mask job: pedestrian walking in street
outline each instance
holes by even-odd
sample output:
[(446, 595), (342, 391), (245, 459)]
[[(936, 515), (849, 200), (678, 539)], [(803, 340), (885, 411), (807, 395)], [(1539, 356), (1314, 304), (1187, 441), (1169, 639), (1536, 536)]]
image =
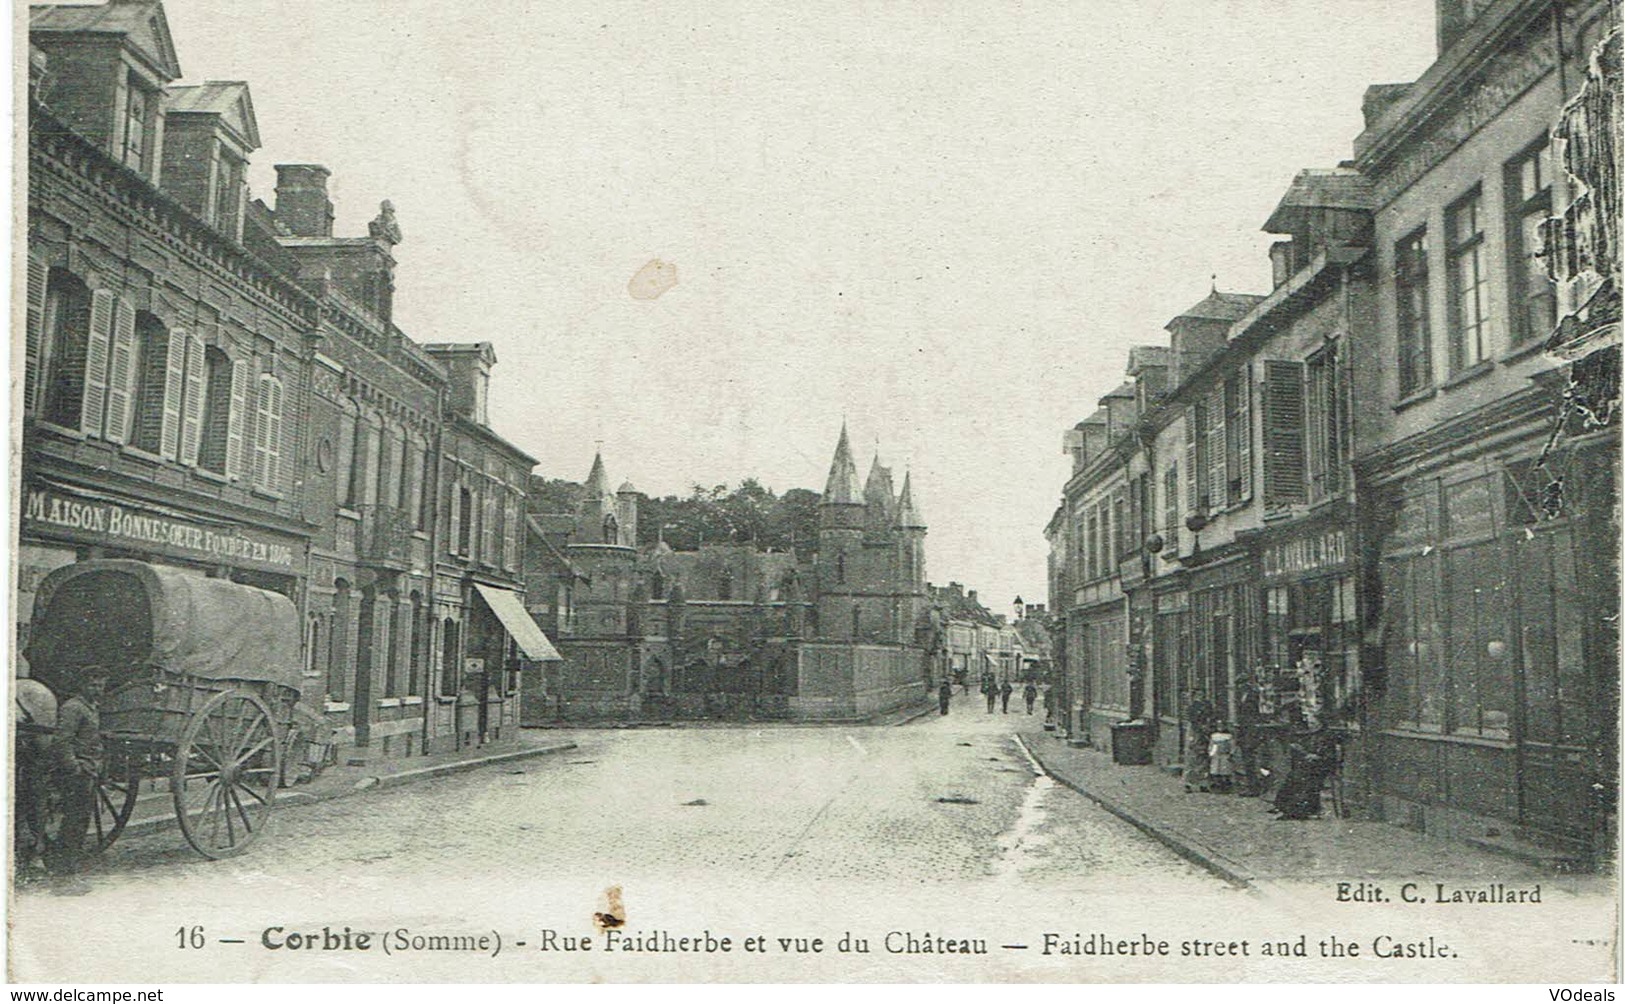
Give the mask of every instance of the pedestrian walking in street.
[(1245, 796), (1258, 796), (1263, 789), (1260, 758), (1262, 738), (1259, 726), (1262, 722), (1259, 691), (1256, 681), (1250, 676), (1240, 682), (1235, 733), (1236, 767), (1234, 778), (1238, 793)]
[(1194, 694), (1186, 709), (1186, 724), (1187, 730), (1185, 748), (1184, 785), (1186, 792), (1209, 791), (1209, 742), (1215, 726), (1215, 713), (1212, 705), (1201, 692)]
[(945, 678), (941, 683), (938, 692), (939, 707), (941, 715), (946, 716), (949, 712), (952, 693), (951, 683)]
[(986, 711), (990, 714), (994, 712), (997, 698), (997, 687), (991, 675), (985, 675), (983, 681), (982, 686), (982, 690), (986, 700)]
[(56, 772), (63, 813), (56, 860), (51, 863), (54, 871), (73, 874), (84, 866), (83, 846), (94, 810), (98, 779), (104, 766), (105, 752), (101, 736), (98, 705), (105, 691), (108, 675), (106, 670), (87, 666), (74, 693), (59, 707), (57, 723), (58, 727)]
[(1036, 684), (1029, 680), (1026, 685), (1023, 692), (1026, 708), (1026, 712), (1029, 716), (1033, 714), (1038, 691)]
[(1002, 713), (1008, 714), (1008, 705), (1014, 688), (1010, 681), (1006, 677), (1000, 689)]

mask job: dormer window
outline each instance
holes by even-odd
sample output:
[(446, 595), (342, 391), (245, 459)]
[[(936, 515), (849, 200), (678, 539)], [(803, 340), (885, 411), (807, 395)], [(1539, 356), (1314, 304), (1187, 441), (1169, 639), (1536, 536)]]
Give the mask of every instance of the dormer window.
[(236, 240), (240, 240), (241, 227), (240, 222), (246, 164), (243, 160), (232, 155), (222, 144), (219, 152), (216, 181), (213, 221), (217, 229)]
[(131, 73), (127, 80), (123, 159), (126, 165), (143, 174), (151, 174), (151, 162), (153, 122), (158, 96), (135, 74)]

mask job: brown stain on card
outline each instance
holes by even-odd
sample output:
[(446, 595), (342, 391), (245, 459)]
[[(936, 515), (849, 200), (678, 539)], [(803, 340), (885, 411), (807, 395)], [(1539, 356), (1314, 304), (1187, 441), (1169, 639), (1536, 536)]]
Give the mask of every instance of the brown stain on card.
[(600, 909), (592, 915), (594, 924), (601, 932), (622, 927), (626, 924), (626, 914), (622, 897), (622, 889), (618, 884), (607, 888), (601, 900)]
[(657, 258), (650, 261), (636, 272), (628, 284), (628, 291), (633, 298), (639, 300), (654, 300), (678, 283), (676, 265)]

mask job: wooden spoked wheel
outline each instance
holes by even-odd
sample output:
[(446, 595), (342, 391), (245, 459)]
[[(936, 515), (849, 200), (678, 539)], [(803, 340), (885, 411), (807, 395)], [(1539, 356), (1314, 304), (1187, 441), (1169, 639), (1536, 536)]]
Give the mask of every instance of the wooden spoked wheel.
[(96, 840), (95, 850), (99, 853), (111, 845), (119, 836), (132, 815), (137, 800), (141, 774), (141, 761), (123, 750), (115, 750), (109, 754), (106, 770), (97, 780), (91, 830)]
[(256, 839), (268, 824), (280, 773), (281, 746), (270, 708), (258, 694), (245, 690), (232, 690), (214, 695), (189, 719), (176, 752), (171, 781), (176, 816), (187, 842), (202, 855), (215, 860), (240, 852)]
[[(140, 760), (115, 747), (109, 751), (103, 771), (94, 779), (90, 816), (85, 834), (78, 844), (82, 854), (101, 854), (117, 839), (130, 819), (137, 800), (142, 765)], [(20, 785), (18, 812), (27, 814), (29, 823), (41, 842), (40, 850), (50, 862), (62, 859), (67, 841), (63, 829), (66, 812), (66, 795), (43, 776), (37, 774), (26, 784)], [(36, 762), (22, 765), (24, 770), (38, 771), (42, 769)]]

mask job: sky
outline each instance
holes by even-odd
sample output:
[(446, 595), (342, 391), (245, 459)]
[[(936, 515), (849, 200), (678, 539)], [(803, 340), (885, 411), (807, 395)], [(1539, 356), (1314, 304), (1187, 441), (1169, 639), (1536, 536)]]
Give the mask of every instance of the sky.
[[(822, 488), (843, 419), (865, 473), (874, 454), (912, 481), (927, 524), (928, 577), (974, 587), (994, 611), (1045, 597), (1045, 527), (1069, 472), (1061, 435), (1121, 381), (1129, 346), (1167, 343), (1163, 325), (1210, 290), (1267, 292), (1269, 236), (1258, 230), (1297, 170), (1349, 158), (1366, 85), (1415, 79), (1433, 58), (1432, 0), (1138, 0), (1047, 2), (765, 4), (719, 0), (649, 4), (427, 0), (166, 0), (185, 82), (248, 80), (263, 139), (249, 175), (254, 195), (272, 203), (276, 162), (329, 166), (339, 236), (364, 235), (381, 199), (392, 200), (406, 240), (397, 248), (396, 322), (417, 341), (490, 341), (498, 356), (489, 401), (492, 428), (538, 458), (537, 474), (583, 480), (599, 442), (611, 478), (657, 496), (754, 477), (775, 489)], [(631, 296), (631, 279), (655, 259), (675, 267), (677, 283), (655, 298)]]

